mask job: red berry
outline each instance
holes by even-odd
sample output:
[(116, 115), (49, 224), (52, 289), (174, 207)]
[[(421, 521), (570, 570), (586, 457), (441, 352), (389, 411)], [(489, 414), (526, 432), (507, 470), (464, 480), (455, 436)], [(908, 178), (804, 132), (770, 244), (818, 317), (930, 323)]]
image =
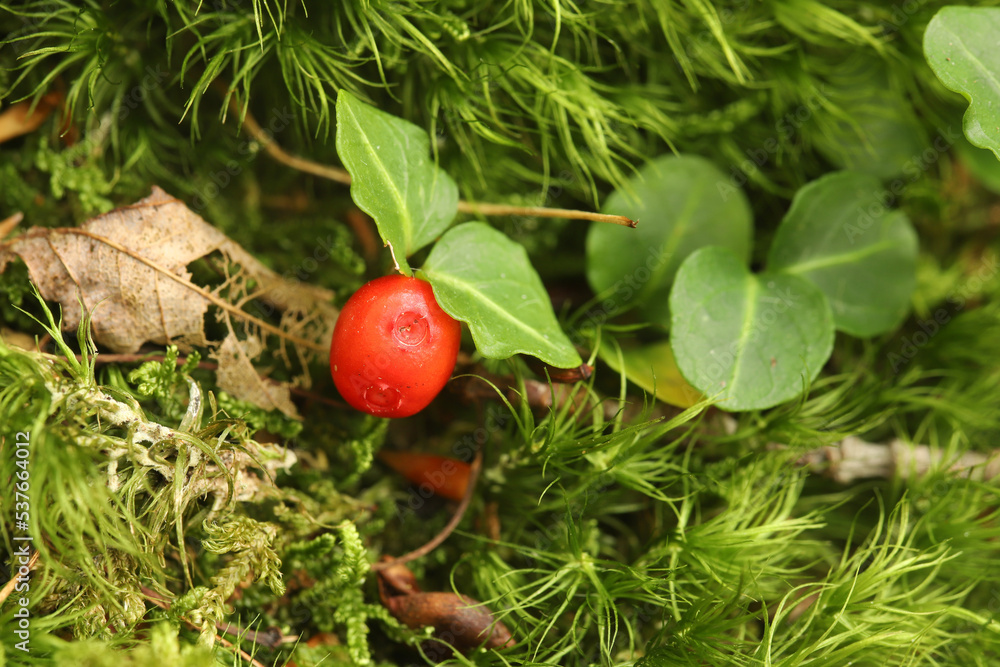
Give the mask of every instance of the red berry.
[(445, 385), (456, 365), (461, 333), (460, 324), (441, 309), (434, 297), (430, 283), (414, 278), (393, 275), (376, 279), (362, 286), (345, 304), (338, 317), (331, 345), (331, 370), (334, 381), (344, 400), (357, 409), (376, 416), (393, 418), (409, 416), (426, 407)]

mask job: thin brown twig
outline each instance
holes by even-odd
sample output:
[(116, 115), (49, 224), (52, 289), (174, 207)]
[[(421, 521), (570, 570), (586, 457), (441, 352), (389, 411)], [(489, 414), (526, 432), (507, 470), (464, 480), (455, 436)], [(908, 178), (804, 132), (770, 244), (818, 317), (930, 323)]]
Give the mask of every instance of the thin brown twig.
[(1, 221), (0, 222), (0, 239), (7, 237), (17, 226), (23, 219), (23, 213), (17, 212)]
[(230, 648), (236, 650), (242, 658), (249, 661), (253, 667), (265, 667), (265, 665), (254, 658), (241, 648), (236, 647), (234, 644), (217, 633), (214, 638), (222, 645), (227, 648)]
[[(251, 113), (247, 111), (243, 119), (243, 125), (251, 136), (257, 141), (272, 158), (281, 163), (301, 171), (347, 185), (351, 184), (351, 176), (346, 170), (336, 167), (326, 165), (293, 155), (285, 151), (257, 122)], [(238, 101), (234, 95), (230, 101), (230, 108), (239, 113)]]
[(374, 570), (380, 570), (390, 566), (406, 563), (426, 555), (446, 540), (460, 522), (470, 504), (482, 465), (482, 450), (478, 450), (470, 466), (468, 482), (465, 493), (461, 502), (446, 526), (432, 539), (420, 547), (400, 557), (378, 562), (370, 566)]
[[(15, 575), (8, 581), (0, 591), (0, 605), (4, 602), (14, 590), (21, 577), (19, 575)], [(33, 569), (38, 560), (40, 552), (35, 549), (27, 564), (29, 571)]]
[[(214, 638), (225, 647), (235, 649), (240, 655), (244, 659), (250, 662), (253, 667), (266, 667), (243, 650), (227, 640), (217, 633)], [(170, 605), (169, 601), (154, 591), (142, 585), (140, 588), (145, 597), (153, 603), (165, 610), (170, 610)], [(181, 615), (181, 619), (193, 630), (200, 631), (201, 628), (185, 617)]]
[[(517, 206), (459, 200), (458, 205), (458, 212), (479, 214), (486, 216), (527, 216), (597, 221), (635, 228), (638, 223), (626, 217), (578, 210), (528, 206)], [(312, 161), (286, 152), (259, 124), (250, 112), (246, 111), (243, 117), (243, 125), (254, 140), (261, 144), (265, 151), (274, 159), (292, 168), (350, 186), (352, 181), (351, 176), (346, 170)], [(230, 99), (230, 109), (237, 114), (243, 113), (234, 94)]]

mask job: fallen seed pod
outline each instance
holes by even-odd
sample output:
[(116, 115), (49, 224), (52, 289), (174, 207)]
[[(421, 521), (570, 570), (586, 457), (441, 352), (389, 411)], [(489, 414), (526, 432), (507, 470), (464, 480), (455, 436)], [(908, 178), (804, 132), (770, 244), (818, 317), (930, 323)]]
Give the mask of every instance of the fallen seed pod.
[(470, 465), (456, 459), (441, 456), (409, 452), (380, 450), (377, 455), (380, 460), (418, 486), (426, 485), (436, 494), (459, 503), (463, 498), (467, 488), (470, 470)]
[[(434, 637), (466, 653), (480, 646), (491, 649), (512, 646), (516, 643), (505, 625), (495, 619), (490, 611), (481, 603), (467, 596), (448, 592), (422, 592), (412, 572), (403, 565), (391, 565), (378, 571), (379, 594), (382, 602), (394, 617), (410, 628), (417, 629), (429, 626), (435, 628)], [(388, 556), (382, 560), (392, 560)]]

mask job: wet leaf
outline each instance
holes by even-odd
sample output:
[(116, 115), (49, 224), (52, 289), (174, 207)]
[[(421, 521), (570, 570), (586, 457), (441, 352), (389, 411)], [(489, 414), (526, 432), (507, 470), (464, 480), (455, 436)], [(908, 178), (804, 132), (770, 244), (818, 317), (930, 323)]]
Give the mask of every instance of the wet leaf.
[(637, 303), (651, 321), (665, 324), (669, 321), (668, 298), (675, 274), (686, 257), (699, 248), (710, 245), (726, 247), (742, 258), (749, 258), (752, 230), (752, 213), (745, 193), (729, 184), (729, 177), (707, 159), (692, 155), (669, 155), (654, 160), (641, 170), (625, 187), (615, 191), (608, 199), (603, 209), (639, 221), (635, 229), (593, 222), (587, 237), (587, 277), (594, 291), (615, 302), (617, 310)]
[(874, 176), (855, 172), (835, 172), (810, 183), (797, 192), (790, 209), (777, 230), (768, 257), (767, 270), (798, 275), (811, 281), (825, 294), (830, 303), (837, 328), (858, 337), (874, 336), (892, 329), (905, 317), (916, 282), (918, 242), (916, 233), (905, 213), (888, 209), (890, 194)]

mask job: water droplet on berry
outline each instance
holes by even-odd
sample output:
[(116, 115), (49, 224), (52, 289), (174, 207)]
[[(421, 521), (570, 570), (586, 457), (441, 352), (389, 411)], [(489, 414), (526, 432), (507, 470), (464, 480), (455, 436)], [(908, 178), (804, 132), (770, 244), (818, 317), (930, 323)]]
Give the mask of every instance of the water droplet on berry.
[(393, 326), (393, 336), (395, 340), (404, 345), (411, 346), (415, 346), (420, 344), (429, 336), (429, 326), (427, 320), (422, 314), (412, 311), (408, 311), (399, 315), (396, 319)]

